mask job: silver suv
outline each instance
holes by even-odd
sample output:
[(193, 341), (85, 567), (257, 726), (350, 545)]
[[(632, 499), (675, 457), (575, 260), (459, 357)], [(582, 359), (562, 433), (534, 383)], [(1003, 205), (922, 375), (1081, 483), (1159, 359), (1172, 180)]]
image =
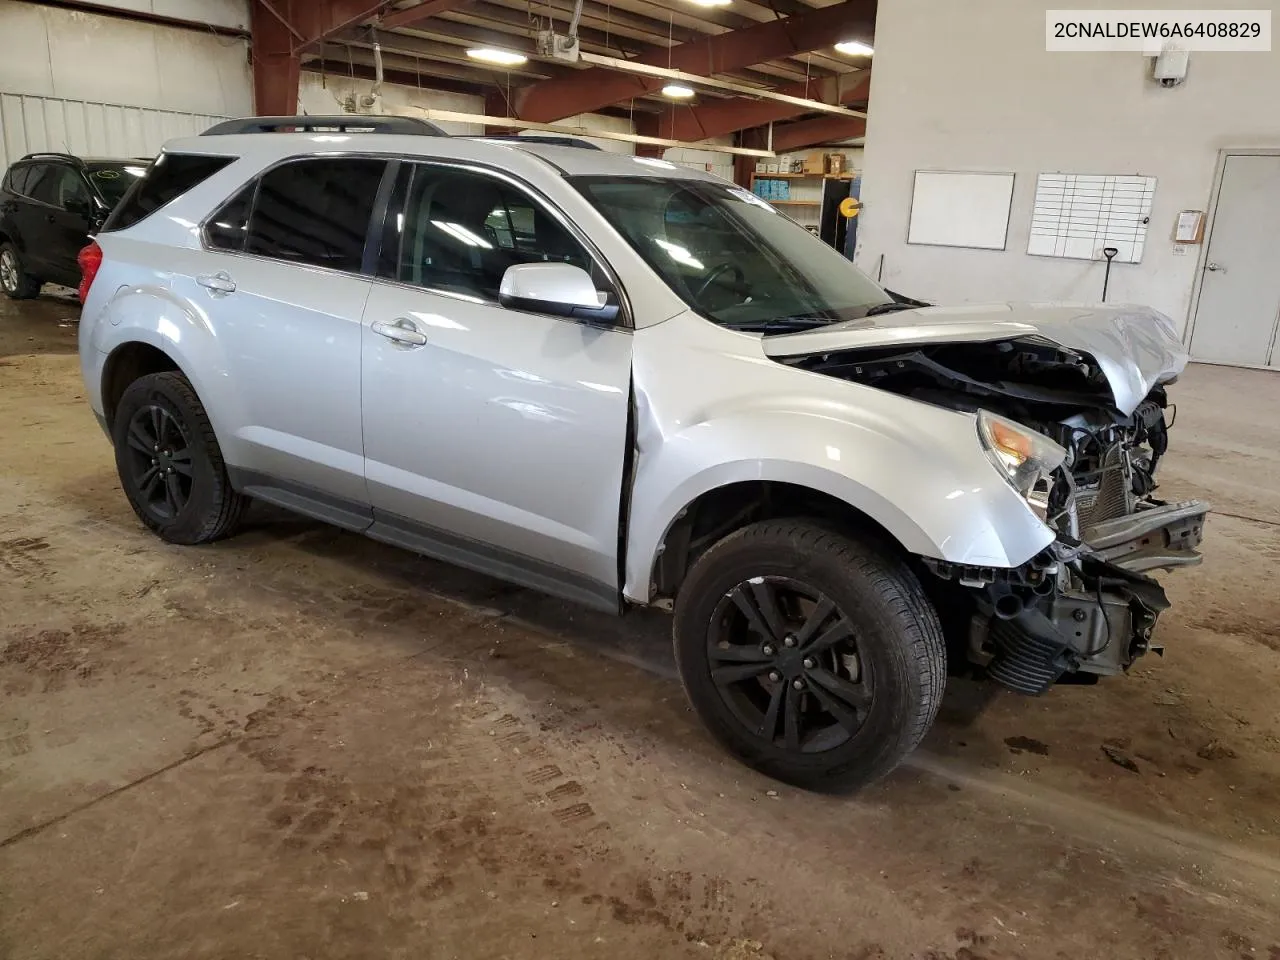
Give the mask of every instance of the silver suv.
[(861, 784), (887, 772), (921, 741), (937, 710), (948, 671), (979, 674), (1026, 694), (1122, 671), (1152, 645), (1152, 626), (1168, 602), (1148, 571), (1196, 562), (1206, 506), (1155, 500), (1153, 475), (1167, 447), (1166, 390), (1187, 359), (1169, 320), (1147, 308), (1027, 304), (921, 309), (896, 299), (801, 227), (749, 192), (702, 172), (578, 146), (439, 135), (429, 124), (349, 118), (236, 122), (168, 145), (82, 256), (85, 298), (79, 348), (89, 400), (113, 442), (122, 486), (140, 520), (168, 542), (199, 545), (231, 534), (250, 499), (261, 499), (390, 543), (614, 613), (649, 604), (673, 611), (676, 660), (690, 701), (711, 732), (746, 764), (798, 785)]

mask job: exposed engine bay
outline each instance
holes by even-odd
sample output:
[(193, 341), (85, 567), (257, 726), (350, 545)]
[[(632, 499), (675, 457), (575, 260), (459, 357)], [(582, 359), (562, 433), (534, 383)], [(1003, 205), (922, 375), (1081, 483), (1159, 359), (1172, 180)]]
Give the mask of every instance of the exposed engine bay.
[(956, 410), (997, 415), (1053, 440), (1066, 454), (1055, 468), (1029, 480), (1024, 497), (1058, 539), (1024, 566), (1011, 570), (925, 561), (934, 574), (952, 586), (947, 601), (965, 606), (963, 649), (966, 660), (1017, 692), (1041, 694), (1058, 681), (1093, 682), (1098, 676), (1124, 672), (1138, 656), (1155, 649), (1151, 636), (1158, 615), (1169, 605), (1162, 588), (1147, 572), (1198, 563), (1207, 505), (1197, 501), (1169, 504), (1155, 497), (1157, 468), (1166, 451), (1175, 409), (1169, 404), (1165, 384), (1156, 384), (1131, 413), (1118, 408), (1109, 378), (1090, 355), (1035, 336), (988, 342), (958, 342), (839, 351), (789, 359), (797, 366)]

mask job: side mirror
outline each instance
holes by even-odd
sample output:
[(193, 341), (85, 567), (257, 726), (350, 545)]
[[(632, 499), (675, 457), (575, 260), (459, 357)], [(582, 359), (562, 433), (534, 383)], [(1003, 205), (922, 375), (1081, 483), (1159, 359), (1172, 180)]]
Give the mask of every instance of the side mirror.
[(609, 324), (616, 322), (619, 312), (619, 305), (607, 303), (607, 294), (597, 291), (589, 274), (583, 268), (555, 261), (512, 265), (503, 274), (498, 299), (500, 304), (504, 307)]

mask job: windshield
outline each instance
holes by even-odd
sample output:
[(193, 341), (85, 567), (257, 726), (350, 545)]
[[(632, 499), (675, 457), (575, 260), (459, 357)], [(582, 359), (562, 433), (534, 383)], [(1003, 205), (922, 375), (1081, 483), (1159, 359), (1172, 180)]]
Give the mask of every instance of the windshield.
[(729, 185), (686, 179), (577, 177), (572, 182), (689, 306), (718, 324), (736, 329), (783, 333), (838, 321), (857, 319), (901, 306), (841, 254), (749, 192)]
[(116, 206), (130, 187), (145, 174), (148, 162), (138, 161), (134, 163), (114, 162), (105, 163), (94, 162), (87, 164), (89, 178), (102, 197), (112, 209)]

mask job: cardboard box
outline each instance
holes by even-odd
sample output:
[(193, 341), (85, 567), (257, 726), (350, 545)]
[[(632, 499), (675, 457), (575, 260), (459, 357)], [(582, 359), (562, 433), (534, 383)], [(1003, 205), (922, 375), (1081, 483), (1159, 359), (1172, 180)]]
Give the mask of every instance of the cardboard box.
[(825, 173), (825, 158), (823, 154), (819, 152), (814, 152), (804, 158), (802, 170), (805, 174), (821, 175)]
[(767, 162), (763, 159), (756, 160), (755, 169), (755, 173), (763, 173), (767, 172)]
[(825, 173), (829, 176), (842, 176), (848, 173), (847, 160), (846, 155), (837, 153), (827, 154), (825, 158)]

